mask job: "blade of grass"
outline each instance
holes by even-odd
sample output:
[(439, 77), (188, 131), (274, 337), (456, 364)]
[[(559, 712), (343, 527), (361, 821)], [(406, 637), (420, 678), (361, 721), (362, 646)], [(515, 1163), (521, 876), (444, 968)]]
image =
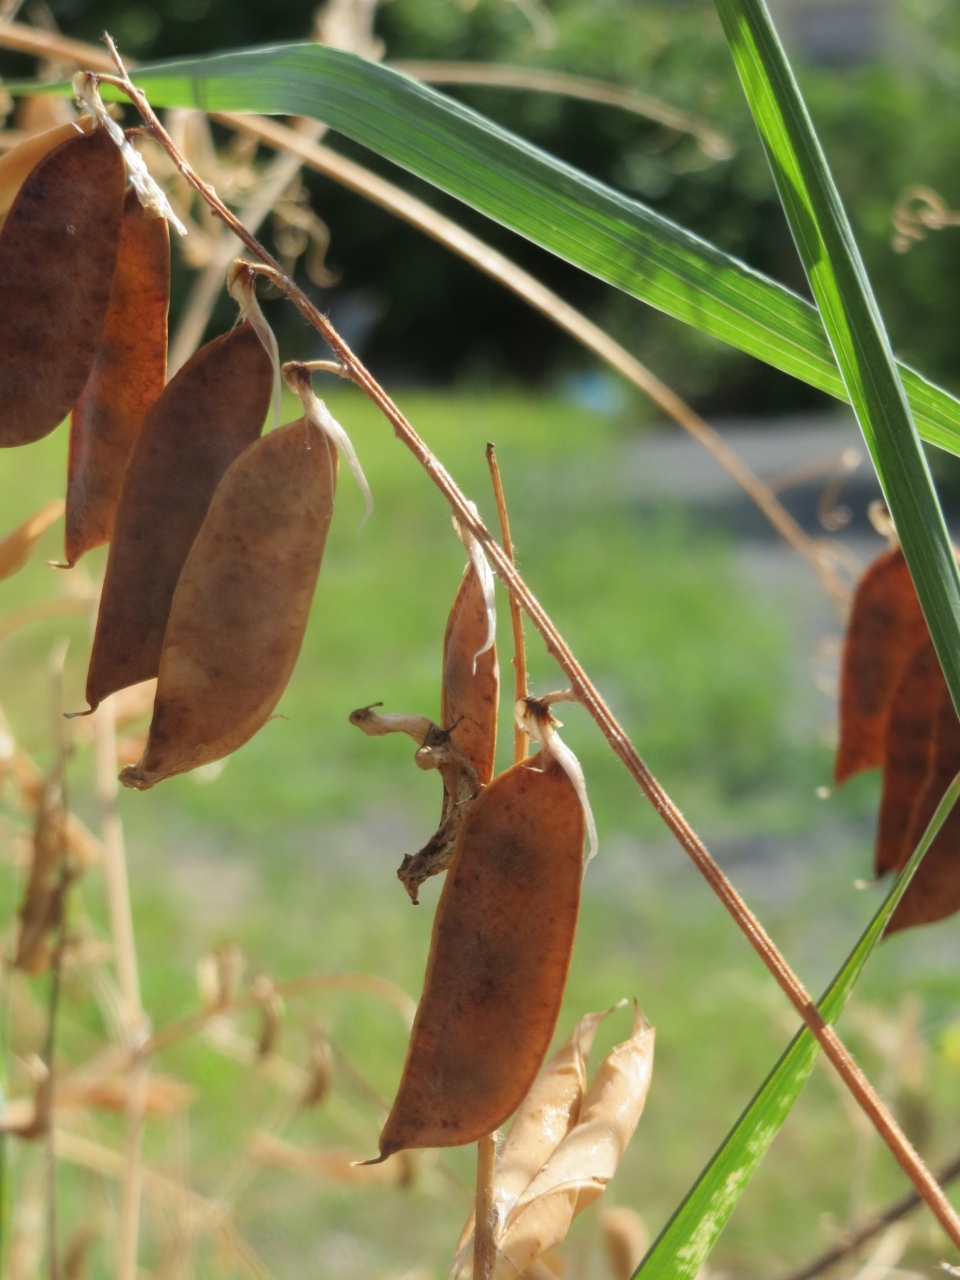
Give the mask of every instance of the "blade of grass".
[[(458, 103), (392, 69), (325, 46), (310, 43), (267, 46), (205, 57), (143, 65), (132, 74), (159, 107), (196, 107), (209, 111), (312, 116), (563, 258), (658, 309), (844, 400), (848, 397), (817, 310), (797, 295), (641, 204), (573, 169)], [(960, 454), (960, 402), (904, 365), (902, 373), (926, 440)], [(34, 52), (40, 42), (34, 29), (14, 23), (0, 23), (0, 44)], [(13, 94), (71, 93), (70, 86), (8, 81), (4, 87)], [(63, 54), (91, 66), (78, 41), (64, 41)]]
[(717, 8), (799, 252), (853, 406), (872, 457), (955, 705), (960, 707), (960, 574), (927, 464), (882, 321), (846, 215), (798, 87), (763, 0), (716, 0)]
[[(633, 1280), (693, 1280), (712, 1249), (740, 1197), (798, 1097), (815, 1064), (820, 1047), (807, 1027), (801, 1028), (646, 1255)], [(923, 837), (859, 941), (821, 998), (818, 1008), (828, 1024), (837, 1019), (921, 861), (960, 794), (960, 774), (945, 793)]]

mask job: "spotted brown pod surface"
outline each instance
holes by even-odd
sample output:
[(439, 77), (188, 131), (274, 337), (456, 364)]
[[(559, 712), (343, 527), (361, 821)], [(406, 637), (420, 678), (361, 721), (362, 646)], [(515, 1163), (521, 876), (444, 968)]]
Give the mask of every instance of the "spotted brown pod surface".
[(381, 1159), (400, 1149), (461, 1145), (493, 1131), (514, 1112), (528, 1092), (546, 1056), (559, 1013), (576, 928), (582, 876), (585, 816), (578, 794), (563, 767), (543, 751), (531, 761), (511, 767), (482, 791), (463, 819), (435, 917), (423, 994), (412, 1031), (398, 1094), (380, 1138)]
[(916, 592), (900, 548), (883, 553), (868, 568), (857, 585), (843, 649), (840, 684), (840, 738), (835, 764), (835, 781), (837, 785), (857, 773), (883, 764), (886, 726), (891, 700), (904, 670), (928, 634)]
[(26, 444), (46, 436), (66, 417), (85, 385), (97, 353), (107, 313), (117, 257), (123, 213), (125, 180), (124, 164), (117, 146), (99, 127), (88, 134), (76, 134), (45, 155), (22, 182), (0, 229), (0, 448)]
[(932, 641), (928, 639), (915, 653), (900, 679), (891, 702), (886, 730), (882, 794), (875, 851), (875, 871), (877, 876), (903, 868), (913, 849), (907, 842), (917, 801), (924, 790), (933, 759), (935, 733), (939, 708), (946, 685)]
[(187, 559), (174, 595), (162, 651), (153, 717), (144, 753), (139, 763), (121, 772), (123, 784), (145, 790), (163, 779), (222, 758), (248, 741), (269, 718), (288, 682), (302, 645), (333, 510), (338, 464), (336, 448), (327, 435), (304, 418), (261, 437), (240, 455), (223, 477)]
[[(955, 805), (926, 853), (887, 927), (886, 934), (943, 919), (960, 909), (960, 807)], [(932, 756), (925, 784), (917, 799), (901, 854), (901, 865), (908, 858), (921, 839), (947, 788), (960, 771), (960, 724), (948, 689), (944, 680), (938, 704)]]
[(0, 156), (0, 226), (25, 180), (41, 160), (57, 147), (91, 129), (93, 123), (88, 120), (60, 124), (33, 134)]
[(71, 566), (88, 550), (111, 540), (120, 487), (136, 438), (146, 414), (165, 388), (170, 269), (169, 233), (166, 220), (146, 214), (133, 187), (126, 194), (117, 265), (101, 341), (91, 373), (71, 416), (64, 557)]
[(259, 437), (269, 405), (273, 381), (272, 363), (255, 331), (245, 322), (203, 347), (177, 373), (147, 414), (137, 438), (120, 491), (85, 693), (91, 709), (112, 692), (158, 675), (164, 635), (176, 584), (219, 482), (232, 462)]
[(499, 673), (495, 644), (482, 653), (488, 634), (489, 616), (482, 585), (474, 565), (469, 562), (449, 616), (444, 638), (441, 695), (441, 726), (452, 729), (453, 740), (473, 763), (481, 783), (490, 783), (494, 773), (499, 695)]

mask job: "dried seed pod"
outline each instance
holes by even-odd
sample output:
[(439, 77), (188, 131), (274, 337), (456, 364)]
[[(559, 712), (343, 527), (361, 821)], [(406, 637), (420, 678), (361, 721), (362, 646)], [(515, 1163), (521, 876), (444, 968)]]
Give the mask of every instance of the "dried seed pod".
[(63, 420), (79, 396), (94, 363), (108, 308), (119, 243), (125, 188), (124, 163), (114, 142), (99, 128), (64, 141), (35, 165), (20, 187), (0, 229), (0, 447), (28, 444), (45, 436)]
[(499, 695), (499, 672), (495, 644), (485, 649), (489, 625), (487, 604), (483, 584), (472, 561), (467, 567), (448, 620), (444, 639), (441, 696), (441, 723), (444, 728), (451, 728), (453, 739), (472, 761), (482, 784), (490, 783), (494, 773)]
[(874, 865), (877, 876), (902, 868), (913, 849), (906, 846), (906, 840), (918, 798), (924, 787), (933, 756), (935, 730), (939, 705), (946, 685), (932, 641), (928, 639), (916, 652), (902, 675), (891, 702), (886, 729), (882, 796), (878, 824)]
[[(960, 909), (960, 863), (957, 852), (960, 841), (960, 811), (956, 805), (945, 821), (922, 861), (887, 927), (886, 934), (946, 918)], [(937, 712), (933, 751), (925, 785), (917, 800), (901, 855), (904, 862), (920, 840), (948, 786), (960, 771), (960, 724), (950, 695), (944, 681)]]
[(495, 1130), (523, 1101), (546, 1055), (560, 1008), (576, 926), (583, 868), (584, 814), (577, 792), (563, 768), (545, 751), (533, 760), (507, 770), (482, 791), (464, 817), (435, 918), (423, 994), (414, 1023), (398, 1095), (380, 1138), (381, 1160), (403, 1148), (461, 1145)]
[(0, 581), (15, 573), (27, 563), (39, 540), (49, 527), (64, 513), (64, 503), (58, 499), (47, 503), (3, 539), (0, 543)]
[(111, 540), (120, 486), (135, 442), (146, 413), (162, 393), (166, 379), (167, 329), (170, 270), (169, 232), (165, 219), (148, 216), (132, 187), (127, 191), (116, 270), (101, 343), (90, 375), (71, 416), (64, 559), (71, 566), (88, 550)]
[(338, 465), (338, 453), (328, 436), (304, 418), (264, 435), (240, 455), (221, 480), (176, 586), (164, 638), (153, 717), (144, 757), (119, 775), (125, 785), (146, 790), (163, 779), (221, 758), (246, 743), (269, 718), (288, 682), (300, 650), (314, 594), (333, 509)]
[(636, 1211), (624, 1206), (614, 1206), (603, 1211), (600, 1216), (604, 1240), (604, 1246), (613, 1280), (630, 1280), (643, 1259), (650, 1242), (649, 1232), (643, 1220)]
[(902, 551), (898, 548), (880, 555), (868, 568), (857, 585), (843, 648), (840, 685), (840, 739), (835, 764), (835, 782), (838, 786), (855, 773), (882, 765), (889, 704), (902, 674), (914, 653), (927, 638), (927, 628)]
[(599, 1197), (615, 1173), (642, 1113), (652, 1073), (655, 1032), (637, 1005), (635, 1025), (630, 1039), (616, 1047), (602, 1062), (586, 1096), (579, 1121), (521, 1195), (498, 1237), (494, 1280), (515, 1280), (535, 1259), (564, 1240), (572, 1220)]
[(23, 183), (35, 167), (55, 148), (91, 129), (92, 122), (62, 123), (35, 134), (0, 156), (0, 224), (12, 205)]
[(158, 675), (164, 635), (177, 582), (217, 487), (228, 467), (259, 436), (270, 402), (273, 376), (271, 360), (250, 324), (244, 323), (203, 347), (183, 366), (148, 412), (138, 436), (121, 487), (87, 681), (87, 699), (92, 710), (110, 693)]

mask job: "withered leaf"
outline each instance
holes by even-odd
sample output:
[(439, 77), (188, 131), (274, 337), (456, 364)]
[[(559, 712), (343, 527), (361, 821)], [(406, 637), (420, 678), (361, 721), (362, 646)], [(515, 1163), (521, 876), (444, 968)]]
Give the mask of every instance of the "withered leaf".
[(121, 483), (138, 433), (147, 412), (163, 391), (166, 379), (167, 328), (170, 270), (169, 234), (166, 219), (147, 216), (133, 188), (127, 192), (115, 275), (101, 341), (89, 378), (71, 415), (65, 539), (65, 561), (71, 566), (88, 550), (111, 540)]
[(230, 464), (259, 436), (270, 403), (273, 381), (272, 363), (254, 329), (244, 323), (200, 349), (174, 377), (147, 414), (136, 441), (120, 491), (87, 682), (87, 700), (92, 709), (111, 692), (156, 677), (172, 599), (183, 565), (203, 522), (215, 490)]
[(62, 500), (57, 499), (47, 503), (4, 538), (0, 543), (0, 580), (10, 576), (15, 573), (26, 564), (43, 534), (63, 514), (64, 506)]
[(85, 135), (79, 134), (60, 144), (35, 166), (21, 185), (0, 229), (0, 447), (28, 444), (48, 434), (64, 419), (84, 386), (99, 347), (116, 264), (124, 202), (125, 174), (121, 152), (100, 127)]
[(443, 666), (441, 690), (441, 726), (452, 731), (453, 739), (472, 761), (482, 784), (490, 783), (494, 773), (499, 695), (499, 673), (495, 646), (480, 654), (487, 639), (488, 613), (482, 585), (472, 561), (467, 567), (448, 619), (443, 646)]
[(858, 772), (882, 765), (887, 718), (893, 693), (910, 659), (927, 637), (927, 628), (902, 551), (898, 548), (880, 555), (868, 568), (857, 585), (843, 648), (840, 682), (840, 738), (835, 764), (835, 783), (839, 785)]
[(902, 675), (892, 699), (886, 728), (882, 794), (875, 852), (875, 871), (878, 876), (903, 867), (913, 849), (905, 845), (917, 799), (924, 787), (934, 752), (934, 737), (939, 705), (946, 686), (932, 641), (928, 639), (915, 653)]
[(163, 779), (224, 757), (250, 739), (267, 722), (288, 682), (300, 650), (311, 607), (333, 510), (338, 464), (337, 450), (328, 436), (302, 418), (270, 433), (245, 450), (223, 476), (176, 585), (163, 644), (153, 717), (145, 751), (139, 763), (122, 771), (121, 782), (145, 790)]
[(584, 813), (573, 784), (552, 757), (540, 772), (536, 760), (509, 768), (482, 791), (463, 819), (435, 918), (423, 994), (414, 1024), (398, 1095), (380, 1138), (381, 1159), (403, 1148), (461, 1145), (493, 1131), (522, 1103), (542, 1064), (555, 1028), (573, 945), (583, 868)]
[[(960, 909), (960, 809), (955, 806), (930, 846), (887, 927), (887, 935), (903, 929), (943, 919)], [(917, 845), (947, 788), (960, 770), (960, 724), (948, 690), (944, 681), (938, 704), (933, 752), (925, 784), (917, 799), (905, 841), (901, 849), (901, 865)]]

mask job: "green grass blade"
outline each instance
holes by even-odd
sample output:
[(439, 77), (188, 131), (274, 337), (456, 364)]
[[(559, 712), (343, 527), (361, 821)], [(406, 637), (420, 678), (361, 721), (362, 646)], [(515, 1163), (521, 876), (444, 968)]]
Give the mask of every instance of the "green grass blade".
[(878, 309), (838, 193), (799, 90), (763, 0), (716, 0), (716, 5), (769, 160), (782, 203), (853, 406), (880, 479), (954, 703), (960, 708), (960, 573), (918, 435)]
[[(133, 74), (156, 106), (312, 116), (581, 268), (670, 315), (842, 399), (848, 398), (817, 310), (804, 299), (651, 210), (566, 165), (458, 103), (392, 69), (331, 48), (309, 43), (261, 47), (232, 53), (146, 65)], [(903, 374), (922, 432), (932, 442), (960, 454), (960, 402), (906, 367)], [(12, 92), (69, 92), (69, 86), (6, 84)], [(104, 96), (119, 96), (104, 85)]]
[[(738, 1200), (797, 1099), (816, 1062), (821, 1046), (806, 1026), (799, 1031), (637, 1269), (634, 1280), (693, 1280), (723, 1229)], [(960, 774), (945, 793), (923, 837), (886, 898), (818, 1005), (827, 1023), (835, 1022), (921, 861), (960, 794)]]

